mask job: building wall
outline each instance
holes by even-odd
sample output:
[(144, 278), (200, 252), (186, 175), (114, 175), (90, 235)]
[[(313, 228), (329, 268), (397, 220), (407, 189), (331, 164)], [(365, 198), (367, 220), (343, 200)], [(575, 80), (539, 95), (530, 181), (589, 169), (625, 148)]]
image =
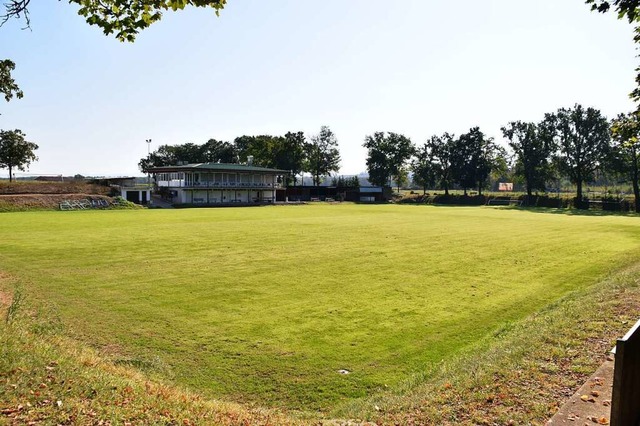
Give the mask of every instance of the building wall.
[(276, 202), (275, 198), (274, 191), (270, 190), (248, 190), (213, 189), (209, 190), (203, 189), (194, 190), (174, 189), (176, 196), (173, 197), (173, 203), (182, 204), (208, 204), (233, 203)]

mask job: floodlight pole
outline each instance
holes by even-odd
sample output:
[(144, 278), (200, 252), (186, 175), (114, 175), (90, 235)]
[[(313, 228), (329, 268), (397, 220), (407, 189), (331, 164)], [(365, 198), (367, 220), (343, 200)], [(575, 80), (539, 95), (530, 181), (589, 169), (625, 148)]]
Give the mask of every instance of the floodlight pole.
[[(148, 193), (148, 198), (147, 202), (150, 206), (151, 202), (151, 187), (150, 172), (149, 167), (147, 172), (148, 174), (148, 189), (147, 187)], [(150, 147), (152, 142), (151, 138), (145, 140), (148, 146), (148, 161), (150, 158)]]
[[(147, 143), (148, 147), (148, 160), (150, 157), (150, 148), (152, 141), (152, 139), (146, 139), (145, 142)], [(151, 185), (150, 178), (150, 172), (148, 169), (148, 187), (152, 186)]]

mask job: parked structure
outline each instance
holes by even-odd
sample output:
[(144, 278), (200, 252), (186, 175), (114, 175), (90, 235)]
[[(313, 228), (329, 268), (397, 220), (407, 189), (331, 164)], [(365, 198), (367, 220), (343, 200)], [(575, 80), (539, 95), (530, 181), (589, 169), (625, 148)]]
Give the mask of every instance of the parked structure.
[(371, 186), (349, 187), (319, 186), (290, 186), (286, 188), (286, 199), (289, 201), (313, 201), (317, 200), (322, 201), (330, 200), (343, 201), (379, 203), (388, 201), (391, 197), (391, 187), (385, 187)]
[(110, 187), (112, 196), (119, 195), (124, 199), (137, 204), (146, 205), (150, 203), (151, 197), (151, 188), (148, 184), (140, 183), (138, 178), (129, 176), (125, 176), (121, 177), (105, 177), (93, 178), (88, 182), (95, 184)]
[(289, 174), (289, 171), (259, 167), (250, 165), (213, 163), (200, 163), (154, 168), (150, 170), (159, 194), (167, 200), (175, 204), (213, 205), (220, 204), (248, 204), (271, 203), (276, 202), (277, 192), (281, 187), (282, 176)]

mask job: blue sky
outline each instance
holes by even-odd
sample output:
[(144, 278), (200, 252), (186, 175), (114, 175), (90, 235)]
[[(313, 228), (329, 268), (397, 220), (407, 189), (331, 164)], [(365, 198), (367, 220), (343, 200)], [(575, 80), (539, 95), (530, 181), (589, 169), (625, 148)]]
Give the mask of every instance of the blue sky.
[(227, 141), (244, 134), (279, 134), (301, 130), (310, 135), (326, 124), (339, 136), (343, 174), (364, 172), (366, 152), (361, 146), (365, 135), (378, 131), (401, 132), (420, 144), (432, 135), (447, 131), (459, 134), (476, 125), (500, 141), (500, 127), (513, 120), (537, 121), (547, 112), (578, 103), (599, 108), (609, 117), (634, 108), (627, 95), (634, 87), (636, 61), (631, 26), (610, 15), (593, 14), (582, 0), (321, 0), (232, 0), (217, 18), (212, 10), (197, 9), (165, 14), (163, 20), (141, 33), (135, 43), (121, 43), (88, 26), (65, 1), (32, 1), (30, 30), (21, 30), (22, 22), (11, 22), (0, 29), (0, 56), (16, 61), (15, 78), (25, 93), (24, 99), (0, 104), (0, 129), (20, 128), (39, 146), (39, 161), (30, 167), (30, 174), (138, 175), (137, 162), (148, 152), (144, 139), (152, 138), (153, 146), (189, 142), (202, 143), (211, 138)]

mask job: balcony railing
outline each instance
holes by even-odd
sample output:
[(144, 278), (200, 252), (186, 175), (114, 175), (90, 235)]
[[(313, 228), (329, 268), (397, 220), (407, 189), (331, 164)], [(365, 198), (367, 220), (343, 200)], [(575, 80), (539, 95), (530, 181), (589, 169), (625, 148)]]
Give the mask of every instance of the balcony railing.
[(180, 182), (173, 181), (169, 182), (165, 181), (158, 182), (158, 186), (162, 187), (196, 189), (275, 189), (283, 187), (277, 183), (273, 184), (269, 183), (254, 183), (232, 182), (192, 182), (178, 181)]

